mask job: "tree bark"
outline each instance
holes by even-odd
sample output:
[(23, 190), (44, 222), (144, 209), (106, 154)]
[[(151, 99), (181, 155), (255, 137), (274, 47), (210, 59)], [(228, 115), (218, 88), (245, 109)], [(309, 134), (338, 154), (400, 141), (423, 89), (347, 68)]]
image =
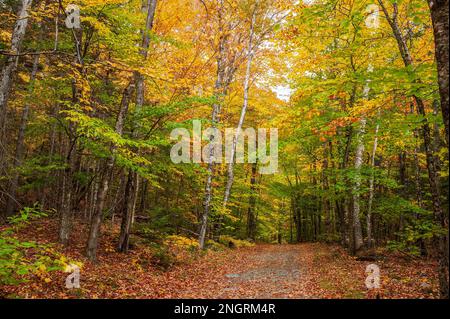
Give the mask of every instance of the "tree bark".
[(374, 195), (374, 175), (375, 163), (375, 159), (378, 143), (379, 122), (377, 123), (375, 129), (375, 135), (372, 150), (370, 162), (371, 169), (372, 169), (369, 182), (369, 191), (368, 208), (366, 220), (367, 230), (367, 247), (370, 248), (372, 247), (372, 207)]
[[(23, 158), (25, 149), (24, 143), (25, 133), (28, 122), (28, 117), (30, 105), (26, 103), (22, 112), (21, 123), (19, 129), (16, 146), (13, 169), (18, 168), (22, 163)], [(9, 187), (9, 196), (6, 207), (6, 216), (11, 216), (15, 210), (16, 204), (16, 193), (18, 186), (19, 174), (14, 171), (12, 180)], [(33, 94), (34, 87), (34, 83), (38, 67), (39, 61), (39, 55), (35, 55), (33, 62), (32, 70), (30, 78), (29, 89), (29, 95)]]
[[(59, 240), (64, 246), (68, 246), (71, 229), (72, 221), (73, 180), (74, 164), (74, 154), (76, 150), (77, 138), (75, 134), (74, 124), (70, 122), (68, 128), (68, 138), (65, 156), (65, 161), (66, 167), (62, 175), (61, 199), (60, 212), (60, 219)], [(79, 94), (77, 89), (75, 79), (72, 82), (72, 103), (76, 104), (79, 100)]]
[[(87, 243), (86, 252), (87, 257), (92, 261), (96, 261), (96, 258), (98, 242), (103, 215), (103, 210), (109, 187), (110, 173), (111, 175), (115, 162), (115, 153), (118, 147), (114, 144), (110, 146), (111, 156), (106, 161), (100, 183), (100, 188), (98, 193), (96, 207), (91, 222), (88, 241)], [(127, 114), (131, 96), (135, 88), (134, 83), (130, 83), (125, 90), (123, 94), (119, 112), (116, 120), (115, 131), (118, 135), (122, 136), (124, 123)]]
[(19, 54), (21, 49), (22, 43), (25, 36), (28, 23), (28, 11), (32, 4), (32, 0), (22, 0), (20, 8), (17, 15), (17, 19), (14, 28), (12, 32), (11, 41), (10, 55), (7, 59), (2, 70), (0, 81), (0, 170), (4, 169), (3, 168), (5, 157), (4, 151), (5, 145), (4, 141), (5, 137), (5, 129), (7, 113), (7, 108), (10, 92), (13, 82), (15, 72), (18, 58), (17, 54)]
[(32, 0), (22, 0), (21, 6), (17, 15), (17, 19), (12, 33), (11, 42), (11, 48), (10, 50), (11, 56), (7, 59), (2, 71), (2, 75), (0, 85), (0, 125), (3, 126), (7, 110), (7, 105), (10, 89), (13, 82), (13, 75), (15, 71), (18, 57), (25, 34), (28, 23), (28, 11), (32, 4)]
[(327, 177), (328, 172), (329, 160), (331, 156), (331, 146), (328, 142), (324, 144), (324, 151), (323, 155), (324, 157), (322, 163), (322, 186), (324, 193), (322, 196), (322, 204), (324, 215), (324, 222), (325, 234), (328, 240), (331, 233), (331, 203), (328, 198), (329, 194), (329, 186), (328, 175)]
[[(119, 238), (119, 251), (124, 252), (128, 252), (129, 238), (134, 218), (137, 198), (139, 191), (139, 176), (130, 169), (128, 176), (130, 186), (133, 185), (134, 192), (127, 195), (125, 195), (134, 197), (131, 201), (133, 204), (125, 206), (122, 213), (121, 230)], [(153, 29), (155, 15), (157, 3), (157, 0), (145, 0), (141, 10), (146, 13), (147, 11), (145, 28), (142, 32), (142, 42), (140, 48), (140, 54), (143, 60), (147, 59), (150, 42), (150, 36), (149, 32)], [(145, 84), (143, 75), (136, 71), (134, 75), (136, 86), (136, 114), (141, 111), (144, 104), (145, 96)], [(138, 129), (137, 125), (134, 125), (133, 132), (133, 138), (138, 138)], [(123, 201), (129, 202), (128, 197)]]
[[(363, 161), (363, 157), (365, 148), (363, 138), (365, 133), (366, 123), (366, 119), (364, 114), (360, 120), (360, 126), (357, 133), (357, 145), (355, 155), (355, 165), (356, 175), (353, 190), (353, 201), (352, 224), (352, 233), (353, 241), (351, 247), (352, 253), (355, 254), (363, 245), (363, 240), (361, 224), (359, 214), (360, 216), (360, 199), (361, 177), (360, 172), (362, 165)], [(365, 99), (368, 99), (368, 96), (370, 88), (367, 82), (363, 94)]]
[[(216, 99), (215, 104), (213, 102), (211, 120), (212, 128), (215, 129), (218, 122), (218, 117), (220, 112), (223, 95), (226, 91), (225, 82), (225, 63), (226, 59), (225, 54), (225, 48), (227, 37), (224, 33), (223, 27), (224, 1), (220, 0), (219, 3), (218, 14), (219, 32), (220, 36), (218, 49), (217, 64), (217, 73), (214, 88), (214, 95)], [(199, 243), (200, 250), (205, 248), (205, 241), (208, 223), (208, 219), (211, 207), (212, 193), (212, 186), (215, 164), (214, 160), (215, 152), (215, 148), (211, 146), (208, 158), (207, 177), (205, 187), (205, 192), (203, 204), (203, 213), (200, 220)], [(211, 134), (209, 141), (211, 145), (214, 143), (214, 136)]]
[[(351, 248), (352, 244), (351, 244), (353, 236), (352, 235), (351, 226), (350, 222), (351, 218), (350, 214), (351, 194), (349, 194), (348, 198), (344, 198), (343, 202), (341, 206), (342, 218), (341, 222), (342, 230), (341, 228), (342, 242), (344, 247)], [(354, 133), (351, 125), (346, 128), (346, 141), (342, 160), (339, 165), (340, 170), (346, 170), (349, 164), (350, 153), (350, 149)], [(348, 189), (350, 189), (350, 181), (348, 177), (344, 177), (345, 183)], [(352, 97), (355, 93), (353, 89)], [(349, 100), (353, 101), (353, 97)], [(351, 101), (351, 106), (353, 104)]]
[(122, 212), (122, 216), (121, 231), (119, 239), (118, 250), (124, 253), (128, 252), (129, 244), (129, 240), (132, 222), (132, 216), (131, 212), (132, 210), (130, 206), (132, 206), (131, 202), (133, 187), (134, 189), (133, 183), (134, 179), (133, 174), (135, 173), (131, 170), (129, 170), (126, 186), (125, 185), (124, 197), (121, 208)]
[(230, 157), (230, 161), (228, 165), (228, 176), (227, 183), (225, 189), (225, 193), (224, 197), (223, 206), (226, 207), (228, 202), (234, 180), (234, 161), (236, 149), (236, 145), (242, 129), (245, 118), (246, 112), (248, 107), (249, 93), (250, 82), (251, 72), (251, 66), (254, 55), (253, 42), (254, 32), (254, 28), (256, 17), (256, 5), (252, 15), (252, 20), (249, 33), (249, 38), (247, 51), (248, 53), (246, 69), (246, 73), (244, 83), (244, 99), (240, 117), (235, 135), (233, 139)]
[[(448, 227), (442, 207), (441, 200), (438, 174), (435, 163), (435, 158), (432, 149), (431, 130), (426, 119), (425, 107), (422, 100), (418, 97), (414, 97), (416, 101), (417, 112), (424, 117), (422, 129), (426, 158), (428, 174), (435, 222), (444, 230), (448, 230)], [(444, 235), (435, 235), (433, 241), (438, 253), (439, 267), (438, 271), (439, 275), (440, 289), (440, 297), (447, 300), (449, 296), (448, 277), (448, 246), (447, 237)]]
[[(421, 132), (422, 132), (425, 151), (432, 203), (435, 222), (444, 229), (448, 230), (448, 226), (442, 209), (438, 177), (435, 160), (432, 147), (431, 129), (426, 116), (424, 101), (416, 95), (412, 95), (416, 107), (417, 113), (423, 117)], [(446, 300), (449, 296), (448, 277), (448, 246), (447, 237), (442, 235), (435, 235), (433, 239), (434, 245), (438, 253), (438, 257), (439, 263), (438, 268), (438, 272), (440, 287), (440, 297)], [(398, 25), (397, 17), (398, 13), (398, 8), (395, 2), (393, 6), (393, 14), (392, 18), (382, 0), (378, 0), (384, 14), (388, 22), (391, 27), (405, 66), (412, 66), (413, 62), (406, 43)], [(448, 87), (448, 73), (447, 75), (447, 89)]]
[(256, 206), (256, 196), (255, 192), (256, 188), (257, 168), (257, 163), (253, 163), (252, 165), (252, 169), (250, 185), (250, 192), (249, 205), (247, 215), (247, 237), (253, 240), (255, 240), (256, 234), (256, 218), (255, 214)]
[(431, 13), (431, 18), (433, 26), (435, 47), (435, 53), (437, 65), (441, 109), (445, 127), (445, 137), (447, 144), (447, 149), (449, 146), (449, 0), (428, 0)]

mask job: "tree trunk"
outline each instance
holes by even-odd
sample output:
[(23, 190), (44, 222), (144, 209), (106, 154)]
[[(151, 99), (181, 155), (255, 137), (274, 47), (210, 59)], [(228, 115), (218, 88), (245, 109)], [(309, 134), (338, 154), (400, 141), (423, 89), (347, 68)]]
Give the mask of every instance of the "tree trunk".
[[(400, 193), (402, 197), (406, 199), (407, 197), (407, 178), (406, 169), (407, 157), (406, 152), (402, 151), (401, 151), (399, 155), (399, 183), (401, 187), (400, 189)], [(400, 212), (399, 221), (399, 226), (397, 234), (398, 234), (398, 240), (400, 240), (400, 234), (403, 232), (404, 228), (404, 217), (402, 212)]]
[[(17, 63), (18, 57), (25, 34), (28, 23), (28, 11), (32, 4), (32, 0), (21, 0), (21, 6), (17, 15), (17, 19), (13, 31), (12, 31), (10, 55), (7, 59), (2, 71), (0, 83), (0, 142), (3, 142), (4, 127), (6, 123), (7, 109), (7, 105), (10, 92)], [(0, 162), (2, 159), (4, 154), (0, 154)]]
[(290, 233), (291, 243), (293, 242), (293, 226), (295, 226), (296, 232), (296, 238), (298, 243), (298, 240), (300, 232), (298, 226), (297, 212), (295, 195), (291, 195), (291, 209), (292, 213), (290, 229), (291, 235)]
[[(365, 115), (364, 114), (360, 120), (360, 126), (357, 133), (357, 145), (355, 155), (355, 165), (356, 175), (354, 183), (353, 192), (353, 201), (352, 224), (352, 235), (353, 239), (352, 246), (352, 253), (356, 253), (363, 245), (363, 239), (360, 218), (360, 199), (361, 177), (360, 172), (362, 165), (363, 161), (363, 157), (365, 148), (363, 138), (365, 133), (366, 121)], [(369, 87), (367, 83), (364, 92), (364, 98), (368, 99)]]
[(440, 135), (440, 130), (438, 117), (439, 111), (439, 101), (434, 99), (433, 104), (433, 152), (435, 156), (436, 169), (440, 172), (441, 166), (439, 155), (442, 143), (442, 141)]
[(328, 198), (329, 194), (329, 185), (328, 178), (327, 173), (328, 175), (329, 156), (329, 152), (332, 150), (328, 148), (329, 144), (327, 141), (324, 146), (324, 158), (322, 164), (322, 186), (324, 193), (322, 196), (322, 204), (324, 215), (324, 222), (325, 234), (328, 240), (331, 233), (331, 204)]
[(296, 219), (296, 231), (297, 229), (296, 236), (296, 242), (298, 243), (302, 242), (302, 208), (298, 202), (299, 198), (299, 197), (296, 196), (295, 199), (296, 203), (297, 203), (295, 207), (296, 207), (295, 213)]
[[(136, 202), (139, 191), (139, 184), (138, 175), (130, 170), (128, 176), (129, 183), (133, 186), (134, 192), (125, 196), (132, 196), (132, 204), (124, 206), (124, 210), (122, 213), (121, 232), (119, 238), (119, 251), (124, 252), (128, 252), (129, 238), (132, 225), (134, 221)], [(145, 0), (144, 4), (141, 9), (142, 11), (147, 13), (145, 27), (141, 34), (143, 34), (140, 53), (140, 54), (145, 61), (148, 55), (148, 51), (150, 44), (150, 37), (149, 33), (153, 28), (155, 13), (156, 12), (157, 0)], [(141, 111), (144, 104), (145, 96), (145, 86), (144, 77), (139, 72), (135, 72), (134, 76), (136, 85), (136, 114)], [(133, 130), (133, 138), (138, 138), (138, 128), (135, 122)], [(125, 198), (124, 201), (129, 202), (129, 198)]]
[(59, 241), (66, 247), (69, 243), (69, 238), (71, 229), (72, 221), (71, 223), (72, 217), (72, 204), (71, 206), (72, 198), (72, 180), (71, 176), (72, 176), (70, 168), (66, 168), (63, 174), (62, 179), (62, 195), (61, 200), (62, 200), (60, 208), (61, 209), (60, 218)]
[[(438, 174), (435, 163), (435, 158), (432, 149), (431, 130), (426, 119), (425, 108), (421, 99), (417, 97), (413, 97), (415, 98), (418, 113), (424, 117), (422, 128), (426, 158), (429, 181), (435, 222), (444, 229), (448, 229), (448, 227), (442, 207), (439, 186)], [(447, 237), (444, 235), (435, 235), (433, 241), (438, 253), (439, 267), (438, 271), (439, 275), (440, 289), (440, 297), (447, 300), (449, 296), (448, 277), (448, 246)]]
[(253, 240), (255, 240), (256, 232), (256, 219), (255, 215), (256, 205), (256, 196), (255, 192), (256, 188), (257, 166), (257, 163), (253, 163), (252, 166), (252, 172), (250, 184), (251, 185), (250, 190), (250, 194), (248, 211), (247, 216), (247, 237)]
[[(415, 171), (414, 172), (415, 186), (417, 205), (421, 208), (423, 208), (422, 190), (421, 183), (421, 176), (419, 159), (418, 154), (418, 147), (417, 145), (414, 149), (414, 153), (413, 154)], [(419, 240), (418, 238), (417, 244), (420, 248), (421, 256), (425, 256), (427, 254), (424, 241), (421, 237)], [(414, 134), (416, 141), (418, 138), (418, 133), (415, 129)], [(420, 219), (420, 215), (416, 213), (415, 215), (415, 219)], [(414, 108), (412, 111), (414, 112)]]
[[(16, 146), (13, 169), (18, 168), (22, 163), (23, 158), (24, 154), (24, 141), (26, 128), (28, 123), (29, 105), (30, 104), (26, 103), (23, 110), (19, 130)], [(16, 171), (14, 171), (12, 180), (9, 187), (9, 195), (6, 207), (6, 216), (11, 216), (15, 210), (16, 202), (16, 193), (18, 185), (19, 175)], [(29, 86), (29, 97), (33, 93), (34, 87), (34, 83), (38, 67), (39, 61), (39, 55), (35, 55), (34, 57), (32, 69)]]
[(224, 197), (223, 206), (226, 207), (229, 199), (230, 194), (234, 179), (234, 161), (236, 149), (236, 145), (244, 123), (246, 112), (248, 107), (249, 93), (250, 82), (251, 72), (251, 66), (254, 55), (253, 42), (254, 32), (254, 28), (256, 17), (256, 6), (253, 12), (249, 35), (249, 39), (247, 51), (248, 56), (247, 60), (245, 80), (244, 81), (244, 99), (240, 117), (235, 135), (233, 139), (230, 157), (230, 161), (228, 165), (228, 176), (227, 183), (225, 189), (225, 193)]
[[(350, 211), (351, 193), (348, 198), (344, 198), (341, 204), (341, 212), (342, 216), (341, 223), (341, 234), (342, 238), (341, 239), (344, 247), (348, 247), (353, 246), (351, 243), (352, 234), (350, 223), (350, 216), (349, 211)], [(340, 161), (339, 168), (344, 171), (348, 166), (349, 162), (351, 142), (354, 134), (353, 129), (350, 125), (346, 129), (346, 140), (343, 157), (341, 163)], [(350, 182), (348, 177), (344, 177), (345, 183), (348, 189), (350, 189)], [(353, 90), (352, 96), (354, 95), (355, 90)], [(353, 97), (349, 100), (353, 101)], [(351, 106), (353, 104), (351, 101)]]
[(447, 144), (447, 149), (449, 146), (449, 0), (428, 0), (431, 13), (431, 18), (433, 25), (435, 47), (435, 51), (437, 66), (441, 109), (445, 127), (445, 136)]
[[(100, 183), (100, 188), (98, 193), (96, 207), (91, 222), (88, 241), (87, 243), (86, 252), (87, 257), (92, 261), (96, 261), (96, 257), (98, 242), (103, 215), (103, 210), (109, 187), (110, 174), (112, 173), (115, 161), (115, 154), (117, 147), (114, 143), (110, 148), (111, 156), (106, 161)], [(130, 83), (124, 91), (118, 115), (116, 120), (115, 131), (118, 135), (122, 136), (124, 123), (127, 114), (131, 96), (135, 87), (133, 83)]]
[[(432, 148), (431, 130), (426, 115), (424, 101), (420, 97), (413, 95), (416, 106), (417, 113), (423, 117), (422, 132), (425, 151), (430, 189), (435, 222), (444, 229), (449, 229), (442, 208), (441, 202), (438, 175), (435, 163), (435, 159)], [(439, 265), (438, 266), (438, 273), (440, 285), (440, 297), (446, 300), (449, 296), (448, 277), (448, 246), (447, 237), (442, 235), (435, 235), (433, 241), (438, 254)], [(394, 10), (392, 18), (382, 0), (378, 0), (379, 3), (396, 39), (405, 67), (413, 66), (413, 62), (408, 48), (399, 28), (397, 19), (398, 9), (396, 2), (393, 6)], [(447, 93), (448, 91), (448, 71), (447, 73)], [(447, 96), (447, 113), (448, 111), (448, 94)], [(447, 43), (447, 57), (448, 55), (448, 41)], [(441, 24), (437, 25), (440, 29)], [(446, 8), (448, 17), (448, 8)], [(448, 40), (448, 32), (447, 37)]]
[(369, 191), (368, 208), (366, 220), (367, 228), (367, 247), (370, 248), (372, 247), (372, 207), (374, 195), (374, 179), (375, 159), (378, 143), (378, 139), (379, 125), (377, 122), (375, 129), (375, 134), (373, 146), (370, 160), (371, 172), (369, 183)]
[(125, 253), (128, 251), (129, 245), (129, 240), (132, 222), (132, 213), (131, 215), (132, 210), (131, 206), (133, 201), (129, 199), (131, 199), (134, 186), (133, 184), (134, 178), (134, 172), (131, 170), (129, 170), (126, 186), (125, 185), (124, 197), (121, 208), (122, 214), (121, 232), (120, 234), (118, 248), (119, 251)]
[[(219, 15), (218, 20), (220, 37), (219, 42), (217, 62), (217, 74), (214, 89), (214, 95), (216, 99), (216, 103), (213, 103), (212, 110), (211, 123), (213, 130), (217, 126), (223, 95), (226, 91), (225, 83), (224, 79), (225, 75), (225, 63), (226, 59), (225, 54), (225, 46), (227, 38), (224, 32), (222, 22), (223, 24), (224, 5), (223, 0), (220, 0)], [(205, 187), (205, 192), (203, 204), (203, 213), (200, 220), (199, 243), (200, 250), (205, 248), (205, 241), (208, 224), (208, 217), (211, 209), (212, 191), (212, 183), (215, 165), (214, 159), (215, 153), (215, 147), (211, 147), (208, 158), (207, 177)], [(214, 136), (211, 134), (209, 141), (211, 145), (214, 143)]]
[[(66, 167), (63, 173), (62, 182), (62, 192), (60, 210), (60, 219), (59, 240), (64, 246), (68, 246), (72, 222), (73, 181), (74, 155), (76, 150), (77, 138), (75, 135), (73, 123), (69, 123), (68, 132), (68, 137), (65, 160)], [(79, 98), (75, 80), (72, 80), (72, 101), (74, 104), (79, 102)]]

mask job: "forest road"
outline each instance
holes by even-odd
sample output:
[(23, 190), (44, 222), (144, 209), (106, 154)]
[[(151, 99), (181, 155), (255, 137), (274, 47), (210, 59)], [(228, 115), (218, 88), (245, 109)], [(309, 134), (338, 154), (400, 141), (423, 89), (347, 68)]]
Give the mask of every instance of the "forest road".
[(273, 299), (296, 298), (313, 298), (306, 292), (305, 285), (308, 283), (307, 268), (302, 266), (305, 258), (311, 259), (310, 252), (304, 250), (301, 245), (263, 245), (253, 250), (248, 250), (248, 254), (241, 255), (241, 260), (236, 260), (237, 267), (237, 272), (225, 274), (225, 276), (228, 281), (226, 285), (219, 294), (218, 298), (250, 298)]

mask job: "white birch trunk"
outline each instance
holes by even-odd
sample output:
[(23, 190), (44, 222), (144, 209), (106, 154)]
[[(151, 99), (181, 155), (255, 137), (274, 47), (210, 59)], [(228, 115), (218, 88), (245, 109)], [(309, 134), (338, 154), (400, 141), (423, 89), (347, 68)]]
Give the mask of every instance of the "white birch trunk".
[(372, 245), (372, 208), (374, 193), (374, 174), (373, 170), (375, 166), (375, 159), (378, 143), (378, 141), (379, 123), (377, 123), (375, 130), (374, 144), (373, 145), (370, 164), (372, 170), (369, 182), (369, 193), (368, 210), (366, 218), (367, 230), (367, 246), (370, 248)]
[[(10, 54), (3, 68), (0, 80), (0, 143), (3, 144), (2, 142), (4, 137), (4, 128), (6, 123), (7, 109), (7, 105), (10, 92), (17, 63), (18, 57), (25, 34), (28, 23), (28, 11), (32, 4), (32, 0), (22, 0), (22, 4), (18, 13), (17, 18), (12, 35)], [(0, 161), (2, 161), (4, 156), (3, 151), (3, 147), (0, 147)]]
[[(225, 65), (226, 58), (225, 55), (225, 48), (226, 36), (223, 29), (222, 22), (223, 18), (224, 2), (223, 0), (219, 0), (219, 14), (218, 18), (220, 39), (219, 42), (217, 62), (217, 76), (214, 87), (215, 91), (215, 96), (217, 100), (213, 105), (212, 116), (211, 115), (212, 128), (215, 129), (217, 125), (219, 112), (221, 107), (222, 96), (225, 91), (224, 85)], [(203, 205), (204, 207), (200, 222), (199, 241), (199, 245), (200, 249), (204, 249), (205, 245), (205, 241), (212, 197), (212, 184), (215, 162), (214, 164), (215, 151), (215, 147), (211, 147), (208, 157), (207, 177), (205, 187), (205, 195)], [(214, 142), (214, 137), (212, 134), (209, 140), (212, 146)]]
[(236, 147), (237, 141), (241, 132), (245, 118), (246, 113), (248, 106), (249, 95), (249, 91), (251, 72), (251, 66), (254, 55), (253, 42), (254, 32), (254, 28), (256, 17), (256, 7), (252, 16), (252, 20), (250, 28), (249, 40), (248, 45), (248, 55), (246, 69), (246, 73), (244, 83), (244, 96), (243, 105), (241, 111), (240, 117), (235, 135), (233, 139), (232, 144), (231, 152), (228, 167), (228, 177), (226, 186), (225, 191), (223, 206), (226, 207), (230, 196), (231, 190), (234, 180), (234, 160), (236, 151)]
[[(361, 177), (360, 172), (362, 165), (363, 161), (364, 149), (365, 151), (364, 140), (365, 130), (367, 121), (365, 115), (363, 115), (360, 120), (360, 127), (357, 133), (357, 144), (355, 156), (355, 167), (356, 173), (355, 182), (353, 190), (353, 212), (352, 216), (353, 240), (353, 246), (354, 252), (358, 251), (363, 245), (363, 241), (361, 225), (360, 218), (360, 196), (359, 194), (361, 186)], [(369, 84), (370, 81), (368, 80), (364, 89), (363, 98), (367, 100), (369, 96), (370, 89)], [(372, 66), (369, 66), (368, 70), (369, 72), (372, 70)]]

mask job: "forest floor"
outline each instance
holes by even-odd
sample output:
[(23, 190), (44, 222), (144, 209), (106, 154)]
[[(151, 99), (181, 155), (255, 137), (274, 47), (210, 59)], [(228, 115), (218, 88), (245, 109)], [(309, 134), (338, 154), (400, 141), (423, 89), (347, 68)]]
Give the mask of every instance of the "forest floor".
[[(339, 246), (319, 243), (290, 244), (276, 245), (260, 244), (250, 247), (190, 254), (164, 272), (152, 263), (154, 257), (149, 249), (138, 246), (127, 254), (118, 253), (115, 249), (115, 238), (117, 238), (117, 227), (107, 226), (104, 232), (99, 250), (98, 263), (94, 264), (87, 261), (82, 255), (85, 239), (81, 236), (86, 232), (78, 232), (73, 236), (70, 248), (64, 249), (56, 244), (54, 249), (71, 259), (82, 262), (79, 289), (66, 289), (65, 280), (68, 274), (61, 271), (56, 271), (37, 276), (30, 277), (28, 281), (18, 285), (0, 286), (0, 297), (13, 298), (296, 298), (300, 299), (321, 298), (373, 298), (377, 295), (381, 298), (436, 298), (438, 293), (437, 279), (435, 275), (435, 262), (423, 259), (413, 259), (390, 253), (384, 253), (382, 258), (374, 262), (358, 261)], [(43, 243), (56, 243), (57, 226), (53, 221), (45, 220), (34, 223), (19, 233), (21, 240), (33, 240)], [(380, 267), (381, 281), (381, 288), (376, 291), (370, 291), (365, 287), (366, 265), (376, 263)]]

